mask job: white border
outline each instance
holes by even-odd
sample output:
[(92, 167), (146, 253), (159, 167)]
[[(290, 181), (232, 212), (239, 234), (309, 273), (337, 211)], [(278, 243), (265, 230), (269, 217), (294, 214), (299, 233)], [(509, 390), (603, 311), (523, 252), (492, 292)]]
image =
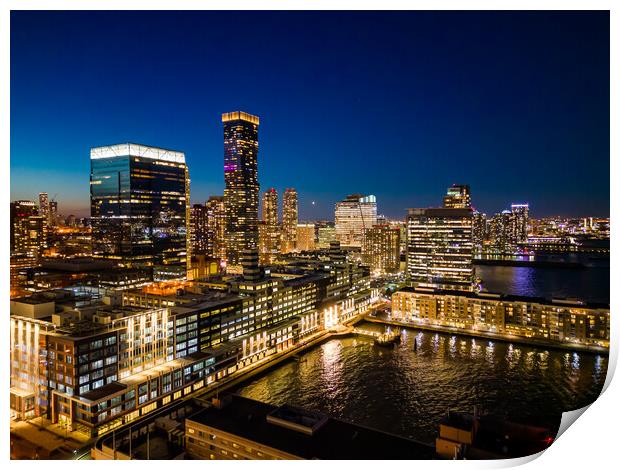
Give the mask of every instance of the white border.
[[(78, 2), (74, 0), (5, 0), (0, 8), (1, 93), (0, 102), (3, 108), (3, 117), (1, 130), (2, 166), (3, 174), (9, 175), (10, 135), (9, 123), (10, 115), (10, 74), (9, 70), (10, 38), (10, 10), (180, 10), (211, 9), (215, 10), (272, 9), (302, 10), (307, 9), (329, 10), (372, 9), (395, 10), (404, 9), (427, 10), (610, 10), (611, 38), (611, 154), (610, 175), (614, 175), (611, 186), (611, 217), (615, 223), (618, 212), (619, 189), (613, 184), (618, 175), (618, 148), (616, 138), (617, 125), (618, 95), (614, 86), (618, 83), (617, 62), (618, 20), (616, 2), (608, 1), (549, 0), (495, 1), (403, 1), (333, 0), (295, 1), (273, 0), (213, 0), (209, 1), (189, 0), (166, 1), (162, 0), (95, 0)], [(616, 460), (616, 429), (620, 417), (618, 402), (620, 395), (617, 381), (611, 382), (617, 360), (619, 332), (615, 311), (618, 304), (618, 293), (612, 289), (611, 295), (612, 325), (611, 329), (612, 343), (608, 373), (604, 394), (579, 418), (579, 425), (570, 427), (552, 446), (537, 459), (529, 458), (509, 461), (429, 462), (409, 462), (389, 461), (385, 465), (407, 468), (414, 466), (431, 467), (444, 467), (494, 468), (517, 465), (530, 461), (533, 468), (563, 467), (570, 468), (585, 467), (606, 467)], [(9, 187), (5, 183), (2, 187), (2, 243), (5, 248), (2, 269), (3, 292), (8, 292), (9, 280), (8, 230)], [(7, 373), (2, 373), (4, 404), (1, 408), (4, 424), (0, 444), (5, 459), (9, 456), (8, 428), (9, 414), (7, 409), (9, 384)], [(275, 465), (312, 465), (312, 462), (301, 463), (283, 462), (252, 462), (253, 468), (271, 468)], [(611, 283), (617, 285), (617, 263), (612, 256)], [(359, 462), (352, 465), (373, 468), (384, 466), (382, 462)], [(65, 461), (47, 461), (44, 465), (56, 468), (72, 464)], [(217, 462), (220, 467), (241, 467), (241, 462)], [(10, 465), (30, 467), (36, 462), (12, 461)], [(612, 236), (612, 252), (616, 254), (618, 247), (617, 237)], [(207, 465), (203, 462), (184, 462), (184, 466)], [(136, 462), (118, 462), (114, 465), (144, 465)], [(148, 462), (149, 466), (164, 466), (167, 462)], [(322, 466), (337, 467), (334, 462), (322, 462)], [(8, 369), (8, 361), (1, 361), (2, 369)], [(8, 321), (8, 311), (1, 321)], [(88, 465), (106, 465), (99, 463), (91, 463)]]

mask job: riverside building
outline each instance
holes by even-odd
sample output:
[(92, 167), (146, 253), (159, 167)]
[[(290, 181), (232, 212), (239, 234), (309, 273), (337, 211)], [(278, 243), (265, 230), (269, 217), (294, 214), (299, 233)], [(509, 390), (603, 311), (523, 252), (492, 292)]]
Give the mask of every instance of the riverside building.
[(548, 299), (487, 293), (479, 293), (428, 289), (424, 288), (404, 288), (392, 294), (392, 317), (397, 320), (409, 321), (422, 325), (457, 328), (467, 331), (488, 333), (546, 341), (550, 343), (573, 343), (609, 348), (609, 305), (589, 303), (568, 299)]
[(512, 240), (514, 244), (527, 242), (528, 236), (529, 210), (529, 205), (527, 204), (511, 204), (511, 211), (513, 218)]
[(468, 208), (454, 209), (444, 208), (433, 208), (429, 209), (409, 209), (407, 221), (407, 250), (406, 255), (407, 275), (414, 285), (468, 290), (472, 290), (473, 276), (472, 210)]
[(183, 152), (130, 143), (92, 148), (90, 153), (91, 171), (90, 180), (93, 257), (113, 260), (123, 267), (147, 267), (153, 270), (153, 280), (184, 279), (190, 266), (189, 246), (190, 237), (189, 176)]
[(13, 299), (11, 303), (11, 412), (15, 420), (41, 416), (91, 436), (102, 434), (189, 395), (237, 371), (294, 346), (308, 336), (367, 310), (378, 297), (378, 292), (370, 288), (368, 271), (346, 262), (338, 249), (329, 261), (306, 267), (295, 266), (273, 274), (259, 267), (257, 250), (247, 250), (242, 254), (243, 276), (224, 276), (206, 281), (185, 281), (151, 284), (142, 288), (113, 292), (98, 288), (76, 288), (55, 290), (29, 297)]

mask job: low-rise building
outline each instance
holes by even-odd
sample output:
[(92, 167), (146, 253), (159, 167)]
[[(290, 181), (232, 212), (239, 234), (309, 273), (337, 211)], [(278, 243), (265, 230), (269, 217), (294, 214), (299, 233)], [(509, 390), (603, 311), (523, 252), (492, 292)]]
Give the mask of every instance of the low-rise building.
[(609, 347), (609, 305), (589, 303), (568, 299), (549, 299), (488, 293), (436, 290), (425, 288), (408, 288), (395, 292), (392, 296), (392, 315), (394, 319), (444, 327), (461, 328), (465, 330), (476, 331), (556, 342), (569, 342)]
[(234, 395), (186, 419), (185, 425), (187, 453), (193, 458), (209, 460), (251, 460), (348, 459), (385, 459), (387, 454), (391, 459), (431, 459), (435, 457), (435, 447), (329, 417), (325, 414), (285, 405), (280, 407)]

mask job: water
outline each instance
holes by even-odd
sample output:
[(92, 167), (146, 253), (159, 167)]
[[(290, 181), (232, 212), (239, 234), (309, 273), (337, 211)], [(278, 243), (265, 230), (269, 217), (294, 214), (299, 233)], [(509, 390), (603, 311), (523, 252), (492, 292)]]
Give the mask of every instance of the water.
[(582, 269), (525, 267), (491, 266), (475, 266), (476, 276), (482, 277), (484, 288), (489, 291), (506, 293), (516, 295), (533, 296), (549, 298), (556, 297), (576, 297), (587, 301), (609, 303), (610, 299), (610, 275), (609, 260), (605, 263), (598, 263), (591, 267)]
[[(243, 396), (279, 405), (286, 403), (328, 413), (332, 416), (433, 444), (439, 421), (449, 409), (472, 412), (474, 404), (488, 412), (514, 420), (557, 429), (563, 411), (584, 407), (596, 399), (604, 383), (608, 360), (607, 356), (550, 350), (485, 340), (410, 330), (405, 330), (401, 344), (392, 349), (375, 346), (370, 338), (358, 337), (331, 340), (305, 353), (300, 360), (292, 360), (277, 367), (237, 390)], [(364, 328), (383, 328), (379, 325), (365, 324)], [(413, 351), (413, 340), (418, 341), (417, 352)]]
[[(280, 405), (285, 403), (324, 412), (336, 417), (433, 444), (440, 419), (450, 410), (472, 412), (475, 405), (489, 412), (513, 420), (557, 429), (563, 411), (580, 408), (594, 401), (601, 391), (607, 370), (608, 356), (561, 351), (405, 329), (401, 344), (392, 349), (376, 347), (370, 339), (360, 337), (331, 340), (304, 354), (300, 361), (290, 361), (266, 373), (238, 390), (243, 396)], [(585, 300), (609, 303), (609, 259), (584, 269), (476, 266), (477, 275), (483, 278), (485, 287), (490, 291), (540, 297), (577, 297)], [(380, 325), (365, 324), (363, 328), (383, 330)], [(417, 352), (413, 352), (413, 339), (418, 341)]]

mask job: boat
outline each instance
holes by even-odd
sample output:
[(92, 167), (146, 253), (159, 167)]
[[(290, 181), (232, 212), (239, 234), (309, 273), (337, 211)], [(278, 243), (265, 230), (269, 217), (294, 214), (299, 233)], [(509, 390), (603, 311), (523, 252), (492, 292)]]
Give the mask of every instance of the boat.
[(401, 338), (400, 331), (396, 333), (384, 333), (376, 337), (374, 341), (376, 345), (383, 346), (392, 346), (400, 341), (400, 336)]

